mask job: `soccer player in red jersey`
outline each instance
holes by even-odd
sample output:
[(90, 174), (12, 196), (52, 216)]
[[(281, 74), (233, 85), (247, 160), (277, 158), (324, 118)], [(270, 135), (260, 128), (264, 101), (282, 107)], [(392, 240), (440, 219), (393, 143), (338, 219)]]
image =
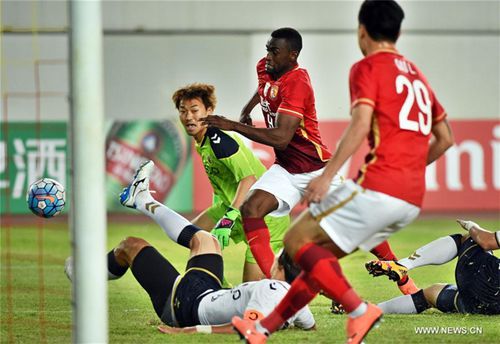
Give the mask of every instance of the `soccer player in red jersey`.
[[(240, 122), (232, 121), (220, 116), (210, 116), (203, 119), (206, 124), (225, 130), (236, 131), (253, 140), (274, 147), (276, 162), (251, 188), (250, 192), (240, 209), (246, 238), (253, 254), (264, 274), (269, 277), (270, 271), (274, 256), (269, 244), (269, 231), (263, 219), (265, 215), (280, 216), (288, 214), (304, 195), (304, 190), (311, 179), (319, 176), (331, 155), (321, 140), (316, 113), (314, 91), (307, 71), (298, 66), (297, 59), (302, 47), (302, 39), (300, 33), (291, 28), (282, 28), (272, 32), (266, 47), (268, 52), (265, 58), (261, 59), (257, 64), (258, 90), (243, 110)], [(251, 125), (250, 111), (260, 101), (267, 128), (256, 128)], [(337, 175), (329, 184), (332, 189), (341, 184), (341, 177)]]
[[(249, 322), (235, 317), (232, 322), (238, 332), (251, 343), (264, 343), (267, 335), (277, 330), (286, 319), (306, 305), (321, 291), (342, 304), (349, 314), (347, 325), (347, 343), (360, 343), (369, 331), (382, 316), (382, 311), (375, 305), (363, 302), (345, 278), (338, 260), (359, 248), (370, 250), (385, 240), (389, 235), (405, 226), (418, 216), (425, 189), (425, 167), (443, 154), (453, 143), (453, 137), (446, 120), (446, 114), (420, 70), (396, 50), (396, 42), (405, 13), (395, 1), (383, 1), (367, 0), (362, 4), (359, 14), (358, 42), (364, 58), (353, 66), (350, 73), (351, 121), (342, 138), (334, 155), (330, 160), (321, 175), (310, 182), (303, 198), (310, 206), (295, 222), (285, 236), (284, 243), (286, 250), (302, 268), (302, 272), (292, 285), (286, 296), (270, 315), (258, 322)], [(331, 179), (342, 165), (358, 148), (367, 135), (371, 148), (357, 178), (348, 181), (332, 192), (328, 192)]]
[[(302, 39), (300, 33), (291, 28), (281, 28), (273, 32), (266, 46), (268, 54), (257, 63), (258, 89), (242, 111), (239, 123), (217, 116), (212, 116), (205, 121), (211, 125), (227, 130), (234, 130), (255, 141), (274, 147), (276, 162), (270, 169), (252, 188), (241, 209), (245, 234), (253, 255), (265, 275), (269, 275), (274, 256), (269, 243), (269, 232), (263, 219), (264, 215), (282, 216), (288, 214), (303, 196), (304, 188), (311, 179), (319, 175), (331, 155), (321, 140), (316, 113), (314, 93), (309, 76), (306, 70), (298, 66), (297, 60), (302, 47)], [(384, 242), (370, 251), (380, 260), (397, 260), (388, 243)], [(260, 102), (267, 128), (252, 128), (251, 111)], [(418, 291), (412, 280), (406, 275), (398, 284), (403, 293), (408, 294)], [(341, 178), (337, 175), (330, 184), (331, 191), (341, 183)]]

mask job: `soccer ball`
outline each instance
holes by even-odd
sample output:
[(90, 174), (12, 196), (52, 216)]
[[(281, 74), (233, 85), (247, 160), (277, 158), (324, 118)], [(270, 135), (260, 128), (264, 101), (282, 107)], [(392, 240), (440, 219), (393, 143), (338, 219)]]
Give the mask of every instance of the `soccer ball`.
[(27, 203), (29, 208), (35, 215), (46, 218), (50, 218), (59, 214), (63, 209), (65, 205), (65, 188), (58, 182), (49, 178), (43, 178), (31, 184), (27, 193)]

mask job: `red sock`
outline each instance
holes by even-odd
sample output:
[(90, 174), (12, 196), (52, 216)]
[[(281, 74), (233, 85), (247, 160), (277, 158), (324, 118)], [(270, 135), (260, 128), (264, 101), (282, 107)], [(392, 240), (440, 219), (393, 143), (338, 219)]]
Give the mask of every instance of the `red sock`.
[(397, 260), (396, 256), (392, 250), (388, 242), (389, 241), (384, 241), (370, 251), (373, 254), (380, 260)]
[(347, 312), (351, 312), (359, 306), (362, 301), (349, 284), (343, 275), (337, 258), (329, 251), (312, 243), (303, 246), (295, 255), (295, 261), (304, 269), (292, 284), (290, 289), (275, 309), (259, 323), (271, 333), (279, 329), (283, 323), (299, 310), (310, 302), (316, 295), (321, 290), (343, 305)]
[(351, 312), (361, 304), (362, 300), (352, 288), (343, 274), (337, 258), (330, 251), (315, 244), (310, 243), (302, 247), (295, 255), (295, 261), (301, 266), (304, 271), (308, 272), (309, 281), (309, 285), (315, 282), (324, 293), (343, 305), (347, 312)]
[(271, 267), (274, 261), (275, 257), (270, 245), (270, 237), (269, 230), (263, 218), (243, 218), (243, 225), (248, 244), (252, 253), (260, 268), (267, 278), (271, 278), (270, 273)]
[(316, 283), (309, 285), (308, 281), (307, 272), (302, 271), (299, 276), (295, 279), (286, 295), (272, 312), (259, 323), (271, 333), (277, 331), (285, 322), (285, 321), (291, 317), (312, 300), (320, 290)]
[[(392, 250), (387, 240), (386, 240), (374, 248), (370, 251), (373, 254), (380, 260), (391, 260), (396, 261), (398, 260), (396, 256)], [(397, 282), (399, 284), (397, 285), (402, 285), (406, 283), (408, 280), (408, 276), (404, 276), (401, 280)]]

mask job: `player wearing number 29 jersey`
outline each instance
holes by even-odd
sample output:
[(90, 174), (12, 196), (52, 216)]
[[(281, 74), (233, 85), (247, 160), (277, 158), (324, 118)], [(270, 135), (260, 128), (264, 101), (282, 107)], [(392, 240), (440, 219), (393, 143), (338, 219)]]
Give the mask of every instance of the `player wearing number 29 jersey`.
[(370, 150), (356, 180), (358, 184), (368, 189), (381, 192), (406, 201), (420, 207), (425, 189), (425, 170), (429, 148), (428, 144), (432, 126), (444, 119), (447, 115), (423, 75), (418, 68), (395, 50), (377, 50), (352, 66), (350, 74), (351, 107), (353, 108), (359, 104), (366, 104), (373, 107), (373, 119), (369, 137)]

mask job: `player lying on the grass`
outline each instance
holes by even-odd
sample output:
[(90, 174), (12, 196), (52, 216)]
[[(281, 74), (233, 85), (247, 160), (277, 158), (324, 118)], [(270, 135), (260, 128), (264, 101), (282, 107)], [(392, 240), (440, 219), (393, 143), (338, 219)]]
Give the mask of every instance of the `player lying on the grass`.
[[(211, 231), (218, 239), (222, 249), (229, 244), (229, 239), (236, 243), (246, 240), (239, 208), (242, 204), (251, 186), (266, 172), (266, 168), (250, 149), (233, 133), (227, 133), (217, 128), (209, 128), (200, 123), (200, 119), (211, 116), (215, 108), (217, 100), (214, 86), (206, 84), (196, 83), (180, 88), (174, 92), (172, 99), (179, 114), (179, 118), (189, 136), (193, 137), (196, 151), (200, 156), (214, 193), (214, 201), (212, 205), (197, 216), (191, 223), (207, 231)], [(283, 247), (283, 236), (290, 223), (289, 215), (278, 217), (266, 216), (264, 220), (269, 229), (271, 249), (276, 252)], [(243, 273), (243, 281), (258, 280), (264, 277), (247, 243)]]
[[(184, 274), (180, 274), (169, 261), (144, 239), (129, 236), (108, 253), (108, 279), (119, 279), (130, 268), (135, 278), (150, 296), (156, 314), (167, 326), (159, 326), (160, 331), (167, 333), (183, 332), (192, 333), (196, 332), (207, 333), (234, 333), (230, 324), (231, 318), (236, 315), (251, 319), (259, 319), (268, 314), (284, 295), (289, 287), (286, 281), (291, 282), (300, 271), (284, 253), (277, 257), (272, 269), (273, 279), (266, 279), (254, 282), (243, 283), (232, 289), (223, 289), (220, 284), (223, 279), (223, 261), (218, 240), (209, 233), (195, 226), (175, 212), (153, 199), (149, 191), (149, 175), (154, 165), (150, 160), (139, 168), (132, 182), (120, 195), (120, 200), (123, 205), (136, 208), (146, 213), (159, 224), (170, 238), (179, 244), (190, 249), (190, 257)], [(315, 325), (314, 318), (308, 307), (304, 307), (297, 315), (288, 319), (288, 324), (305, 329), (313, 329)], [(66, 261), (65, 272), (71, 281), (73, 267), (71, 257)], [(171, 327), (184, 327), (176, 331)]]
[(374, 276), (386, 275), (393, 280), (398, 280), (410, 270), (423, 266), (444, 264), (458, 257), (455, 272), (456, 285), (439, 283), (426, 288), (414, 294), (402, 296), (383, 302), (378, 305), (385, 313), (419, 313), (433, 306), (443, 312), (475, 313), (482, 314), (500, 314), (500, 260), (489, 252), (500, 248), (500, 231), (493, 233), (482, 228), (474, 222), (458, 220), (459, 223), (470, 235), (455, 234), (437, 239), (418, 249), (410, 256), (396, 262), (390, 261), (371, 261), (366, 264), (367, 270)]

